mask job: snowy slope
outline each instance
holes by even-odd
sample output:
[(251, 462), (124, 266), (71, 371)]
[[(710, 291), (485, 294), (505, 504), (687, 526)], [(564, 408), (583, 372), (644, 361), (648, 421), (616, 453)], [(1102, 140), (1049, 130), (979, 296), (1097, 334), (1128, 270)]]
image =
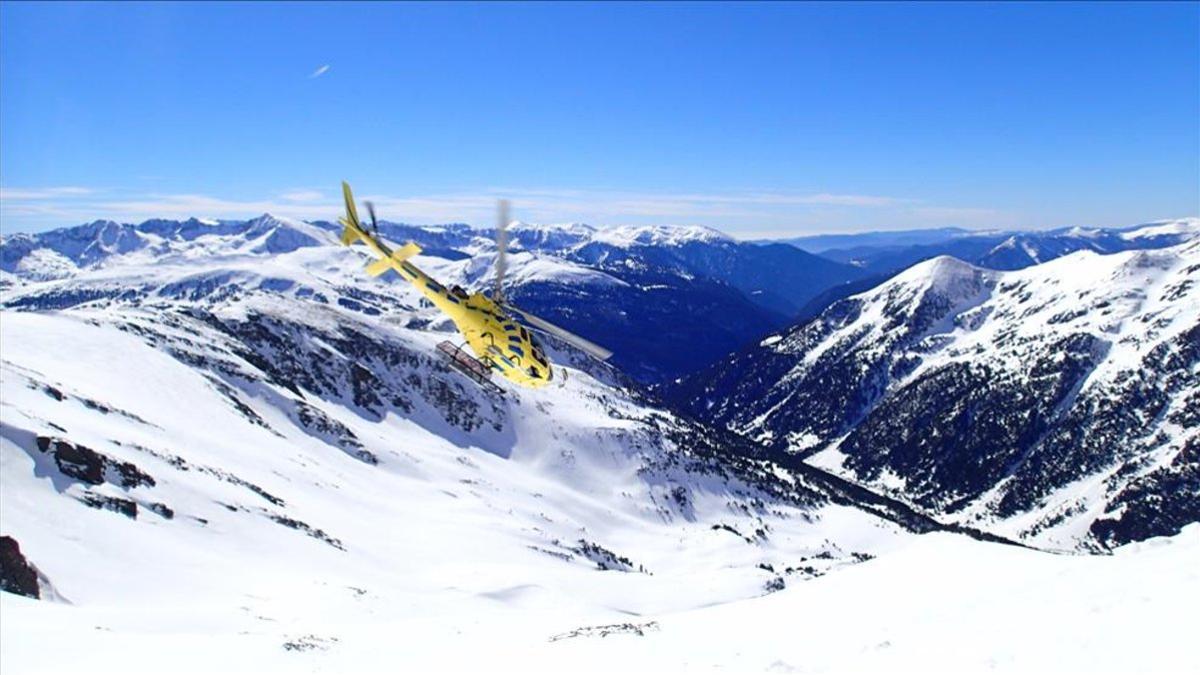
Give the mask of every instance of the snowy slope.
[(811, 461), (881, 490), (889, 491), (930, 513), (1053, 548), (1107, 545), (1173, 532), (1200, 517), (1200, 476), (1195, 456), (1200, 430), (1195, 414), (1200, 398), (1200, 242), (1165, 249), (1102, 255), (1084, 251), (1020, 271), (996, 273), (945, 256), (916, 265), (871, 291), (837, 302), (817, 318), (754, 347), (680, 385), (674, 393), (688, 408), (786, 452), (818, 455)]
[[(1122, 547), (1112, 556), (1056, 556), (936, 534), (919, 538), (884, 556), (755, 599), (683, 609), (620, 614), (606, 608), (570, 607), (567, 596), (550, 597), (543, 583), (476, 597), (454, 576), (439, 595), (360, 593), (335, 574), (309, 579), (261, 574), (254, 594), (239, 599), (239, 611), (229, 611), (213, 600), (131, 611), (123, 606), (65, 606), (0, 593), (1, 667), (7, 672), (54, 673), (86, 667), (88, 672), (157, 673), (168, 663), (172, 672), (446, 672), (559, 673), (668, 672), (963, 673), (1184, 673), (1200, 669), (1200, 658), (1192, 645), (1193, 599), (1200, 591), (1200, 533), (1194, 525), (1177, 537)], [(61, 648), (62, 637), (69, 636), (72, 649)]]

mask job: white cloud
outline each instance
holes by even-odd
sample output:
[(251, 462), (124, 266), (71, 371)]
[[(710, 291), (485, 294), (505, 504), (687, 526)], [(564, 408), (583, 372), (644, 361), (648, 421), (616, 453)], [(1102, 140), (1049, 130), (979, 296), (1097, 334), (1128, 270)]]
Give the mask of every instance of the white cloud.
[[(394, 221), (416, 223), (465, 222), (490, 226), (494, 218), (496, 200), (502, 197), (513, 201), (514, 217), (530, 222), (586, 222), (597, 226), (631, 224), (694, 224), (711, 226), (741, 237), (783, 237), (809, 233), (951, 225), (970, 227), (997, 227), (1018, 225), (1011, 216), (993, 209), (937, 205), (910, 198), (846, 193), (787, 191), (660, 192), (624, 190), (493, 187), (470, 191), (399, 195), (361, 192), (357, 198), (375, 202), (380, 217)], [(102, 218), (135, 223), (151, 218), (250, 218), (266, 212), (299, 219), (334, 220), (342, 211), (340, 194), (304, 188), (281, 191), (272, 199), (234, 199), (204, 194), (149, 193), (138, 190), (99, 190), (83, 187), (50, 187), (46, 188), (0, 188), (0, 213), (5, 231), (67, 226)]]
[(309, 79), (314, 79), (323, 75), (330, 70), (330, 64), (324, 64), (319, 67), (314, 71), (310, 74)]
[(795, 203), (842, 206), (883, 207), (913, 202), (917, 200), (867, 195), (835, 194), (821, 193), (803, 197)]
[(337, 203), (299, 202), (286, 200), (234, 200), (198, 194), (153, 194), (128, 199), (106, 201), (91, 205), (105, 212), (101, 217), (125, 221), (137, 221), (156, 217), (173, 218), (202, 217), (225, 218), (248, 218), (267, 213), (289, 217), (307, 219), (320, 219), (330, 217)]
[(314, 190), (295, 190), (280, 194), (280, 198), (288, 201), (299, 202), (312, 202), (321, 201), (324, 197), (322, 192)]
[(924, 206), (913, 209), (918, 215), (934, 220), (945, 220), (949, 221), (958, 220), (976, 221), (996, 218), (1003, 215), (995, 209), (967, 207)]
[(65, 186), (58, 187), (26, 188), (12, 188), (0, 187), (0, 200), (37, 200), (86, 195), (94, 194), (95, 190), (83, 187)]

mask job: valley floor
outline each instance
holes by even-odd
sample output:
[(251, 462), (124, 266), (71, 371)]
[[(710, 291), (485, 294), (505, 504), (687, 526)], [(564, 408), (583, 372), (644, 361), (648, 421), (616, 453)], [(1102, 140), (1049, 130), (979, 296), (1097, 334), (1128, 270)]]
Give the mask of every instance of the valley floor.
[[(756, 598), (704, 606), (708, 593), (700, 584), (680, 585), (670, 579), (608, 572), (596, 573), (594, 585), (578, 596), (559, 588), (533, 583), (506, 588), (487, 595), (454, 592), (359, 595), (338, 585), (338, 581), (292, 578), (269, 569), (229, 570), (230, 574), (258, 576), (260, 591), (236, 606), (201, 602), (152, 606), (70, 606), (2, 594), (0, 632), (3, 673), (70, 672), (424, 672), (678, 672), (1198, 672), (1200, 658), (1193, 641), (1195, 599), (1200, 598), (1200, 524), (1175, 537), (1124, 547), (1111, 556), (1054, 555), (939, 533), (921, 536), (878, 558)], [(628, 608), (670, 604), (682, 609), (646, 613)], [(630, 624), (603, 637), (593, 625)], [(657, 593), (677, 596), (645, 602)]]

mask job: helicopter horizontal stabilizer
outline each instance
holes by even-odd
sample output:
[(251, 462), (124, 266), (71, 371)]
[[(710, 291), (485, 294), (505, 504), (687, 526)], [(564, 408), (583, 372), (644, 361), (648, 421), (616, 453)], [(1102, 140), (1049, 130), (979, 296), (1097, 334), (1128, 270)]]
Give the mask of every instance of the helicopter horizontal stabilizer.
[(391, 257), (396, 263), (400, 263), (414, 256), (419, 254), (422, 250), (420, 246), (414, 242), (410, 242), (393, 251)]
[(392, 264), (390, 260), (383, 258), (375, 261), (367, 265), (366, 271), (370, 276), (375, 277), (379, 276), (392, 269)]
[(366, 270), (372, 276), (379, 276), (391, 269), (399, 269), (402, 262), (422, 252), (420, 246), (411, 242), (393, 251), (388, 255), (368, 264)]

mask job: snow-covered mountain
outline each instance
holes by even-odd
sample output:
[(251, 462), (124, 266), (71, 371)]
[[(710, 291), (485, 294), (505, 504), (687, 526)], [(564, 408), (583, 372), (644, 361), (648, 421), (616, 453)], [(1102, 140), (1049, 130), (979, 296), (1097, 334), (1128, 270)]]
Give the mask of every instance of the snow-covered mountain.
[(241, 252), (282, 253), (305, 247), (334, 242), (325, 229), (300, 221), (265, 214), (247, 221), (223, 221), (192, 219), (181, 221), (156, 219), (133, 225), (101, 220), (78, 226), (34, 234), (20, 233), (5, 236), (0, 243), (0, 269), (26, 278), (39, 279), (63, 278), (83, 269), (119, 262), (123, 264), (132, 260), (143, 261), (160, 258), (195, 257)]
[(943, 520), (968, 524), (1045, 547), (1098, 548), (1175, 532), (1200, 515), (1200, 241), (1168, 248), (1103, 255), (1083, 251), (1019, 271), (998, 272), (943, 256), (914, 266), (870, 291), (836, 302), (816, 318), (772, 337), (674, 386), (668, 394), (693, 413), (874, 488), (886, 491)]
[[(615, 350), (615, 363), (638, 380), (655, 381), (693, 371), (759, 336), (788, 324), (789, 316), (816, 294), (861, 274), (856, 268), (828, 261), (785, 245), (761, 246), (738, 242), (712, 229), (692, 227), (627, 227), (596, 229), (583, 224), (539, 225), (515, 223), (510, 230), (514, 266), (509, 277), (510, 293), (530, 310)], [(0, 271), (27, 280), (66, 279), (85, 271), (251, 254), (272, 255), (313, 247), (335, 246), (336, 225), (328, 222), (305, 222), (264, 215), (249, 221), (150, 221), (134, 226), (103, 221), (34, 235), (14, 234), (0, 242)], [(461, 225), (417, 226), (380, 222), (380, 234), (395, 242), (417, 241), (429, 257), (460, 263), (447, 281), (475, 286), (488, 283), (495, 252), (494, 231)]]
[(796, 322), (810, 320), (836, 301), (875, 287), (897, 273), (919, 262), (946, 255), (989, 269), (1006, 270), (1020, 269), (1078, 251), (1087, 250), (1102, 253), (1163, 248), (1200, 238), (1200, 218), (1183, 218), (1119, 228), (1068, 227), (1042, 231), (969, 230), (954, 228), (814, 236), (785, 240), (788, 244), (819, 254), (823, 257), (855, 266), (863, 273), (859, 278), (832, 286), (814, 296), (794, 315)]
[[(783, 455), (774, 463), (753, 443), (659, 408), (618, 371), (549, 344), (561, 376), (547, 389), (486, 393), (443, 365), (432, 347), (453, 335), (451, 326), (404, 283), (365, 277), (363, 251), (324, 244), (327, 226), (265, 221), (256, 232), (222, 223), (136, 232), (137, 243), (29, 248), (0, 281), (0, 588), (40, 596), (38, 600), (0, 592), (0, 670), (7, 672), (216, 672), (534, 671), (846, 669), (898, 663), (935, 671), (992, 667), (1022, 670), (1049, 657), (1077, 665), (1133, 663), (1114, 623), (1095, 619), (1095, 606), (1161, 625), (1163, 644), (1136, 663), (1171, 667), (1194, 662), (1183, 618), (1197, 551), (1193, 536), (1101, 560), (1052, 556), (948, 532), (915, 511)], [(631, 283), (615, 272), (522, 246), (512, 257), (514, 294), (546, 278), (603, 290)], [(444, 248), (416, 261), (450, 283), (488, 283), (487, 250), (469, 249), (449, 227), (436, 233)], [(1045, 615), (1060, 601), (1059, 621), (1028, 624), (1031, 650), (987, 629), (999, 616)], [(29, 255), (60, 256), (65, 274), (37, 274)], [(566, 228), (527, 228), (531, 238), (571, 237)], [(942, 624), (949, 611), (956, 633), (922, 628)], [(941, 580), (931, 590), (911, 582), (923, 575)], [(997, 578), (982, 591), (968, 581)], [(972, 604), (953, 604), (974, 588)], [(1133, 575), (1145, 583), (1114, 584)]]

